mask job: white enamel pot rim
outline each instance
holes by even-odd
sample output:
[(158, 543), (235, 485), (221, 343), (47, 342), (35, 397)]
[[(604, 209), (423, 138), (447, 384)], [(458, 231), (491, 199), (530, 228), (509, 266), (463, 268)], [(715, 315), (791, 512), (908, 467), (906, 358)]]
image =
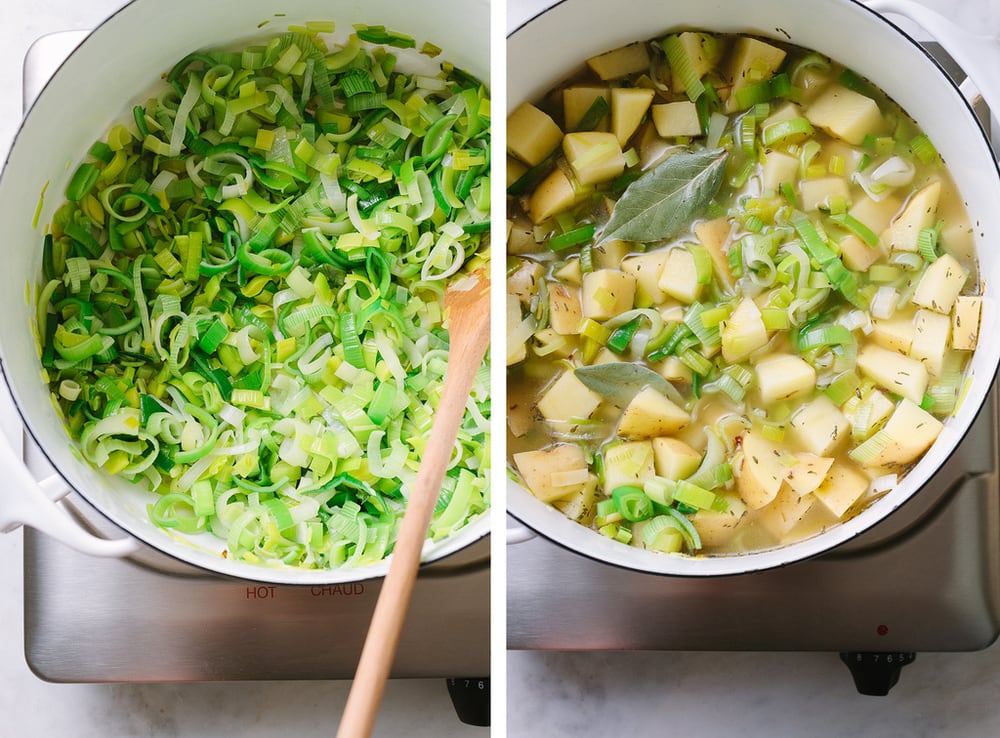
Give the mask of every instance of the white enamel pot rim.
[[(246, 0), (236, 3), (177, 0), (166, 4), (151, 0), (134, 0), (94, 29), (62, 65), (33, 104), (20, 127), (0, 177), (0, 221), (5, 224), (2, 245), (4, 269), (0, 270), (0, 364), (25, 427), (64, 481), (129, 536), (117, 542), (101, 541), (83, 532), (37, 488), (32, 477), (8, 448), (0, 453), (0, 462), (9, 478), (0, 487), (0, 532), (24, 523), (54, 535), (71, 546), (98, 555), (123, 555), (137, 548), (137, 540), (186, 563), (231, 577), (282, 584), (331, 584), (384, 576), (389, 562), (363, 567), (316, 570), (255, 565), (221, 557), (226, 542), (208, 535), (188, 538), (159, 529), (149, 521), (145, 508), (153, 495), (93, 469), (76, 454), (41, 377), (36, 343), (31, 330), (33, 305), (26, 295), (40, 275), (43, 228), (49, 222), (77, 162), (118, 116), (126, 118), (131, 106), (145, 98), (156, 81), (177, 61), (192, 51), (261, 37), (310, 20), (333, 20), (336, 24), (335, 40), (343, 42), (356, 24), (380, 25), (413, 36), (418, 42), (431, 41), (443, 49), (441, 57), (489, 82), (489, 0), (423, 0), (419, 4), (400, 0)], [(424, 561), (436, 561), (476, 542), (489, 532), (488, 513), (441, 542), (427, 542)], [(415, 53), (400, 52), (400, 63), (432, 70), (434, 62)], [(32, 217), (45, 186), (49, 186), (36, 228), (32, 226)]]
[[(969, 387), (958, 411), (947, 423), (937, 442), (895, 488), (852, 519), (805, 540), (763, 551), (712, 557), (666, 555), (622, 545), (570, 520), (512, 481), (507, 485), (508, 512), (520, 522), (563, 547), (602, 562), (647, 573), (683, 576), (737, 575), (779, 567), (824, 553), (876, 525), (916, 494), (953, 453), (977, 415), (995, 381), (1000, 352), (997, 335), (1000, 250), (991, 248), (1000, 238), (1000, 173), (985, 134), (965, 97), (927, 52), (889, 20), (854, 0), (826, 0), (804, 3), (793, 0), (680, 0), (666, 4), (658, 0), (635, 0), (623, 5), (600, 0), (564, 0), (526, 22), (508, 37), (507, 111), (526, 100), (536, 99), (582, 64), (587, 57), (670, 30), (683, 28), (754, 34), (784, 40), (828, 54), (879, 85), (919, 122), (942, 154), (967, 205), (974, 228), (984, 295), (980, 343), (970, 363)], [(882, 0), (880, 9), (908, 15), (933, 34), (956, 59), (987, 99), (1000, 111), (1000, 88), (993, 77), (1000, 64), (1000, 41), (967, 35), (942, 18), (907, 0)]]

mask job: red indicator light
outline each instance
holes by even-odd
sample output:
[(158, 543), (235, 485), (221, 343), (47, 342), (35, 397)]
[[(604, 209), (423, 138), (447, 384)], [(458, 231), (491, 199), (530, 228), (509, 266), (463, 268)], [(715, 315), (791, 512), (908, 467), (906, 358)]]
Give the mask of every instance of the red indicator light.
[(877, 633), (881, 636), (885, 636), (888, 632), (888, 628), (886, 625), (882, 624), (877, 627)]

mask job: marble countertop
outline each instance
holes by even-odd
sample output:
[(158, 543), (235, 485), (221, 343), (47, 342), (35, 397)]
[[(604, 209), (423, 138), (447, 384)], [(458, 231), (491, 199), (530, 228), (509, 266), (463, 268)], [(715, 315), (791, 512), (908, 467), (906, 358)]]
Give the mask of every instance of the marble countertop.
[[(835, 653), (561, 652), (509, 651), (507, 663), (508, 735), (573, 738), (584, 735), (711, 735), (734, 734), (746, 736), (863, 736), (867, 738), (1000, 735), (1000, 714), (995, 705), (1000, 685), (1000, 643), (976, 653), (922, 653), (902, 671), (899, 683), (886, 698), (858, 696), (849, 673)], [(1000, 37), (1000, 0), (920, 0), (964, 26)], [(508, 0), (507, 27), (514, 28), (547, 3), (543, 0)]]
[[(20, 531), (0, 537), (0, 738), (47, 736), (95, 736), (120, 738), (196, 736), (200, 738), (261, 738), (283, 734), (299, 738), (333, 736), (349, 690), (349, 681), (82, 685), (46, 683), (31, 673), (24, 659), (23, 620), (22, 537)], [(31, 42), (45, 33), (90, 28), (123, 4), (123, 0), (4, 0), (0, 5), (0, 159), (5, 158), (21, 117), (21, 64)], [(390, 680), (376, 727), (376, 735), (439, 738), (488, 735), (488, 729), (462, 725), (455, 714), (443, 679)]]

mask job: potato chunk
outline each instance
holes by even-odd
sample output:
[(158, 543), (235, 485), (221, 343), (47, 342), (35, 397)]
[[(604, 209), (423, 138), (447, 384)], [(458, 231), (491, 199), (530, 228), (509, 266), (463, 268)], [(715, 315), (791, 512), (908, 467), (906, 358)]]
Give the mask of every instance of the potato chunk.
[(872, 331), (870, 336), (873, 341), (884, 348), (902, 353), (909, 353), (914, 337), (914, 321), (911, 315), (904, 314), (885, 319), (872, 319)]
[[(563, 114), (564, 124), (567, 132), (575, 131), (584, 117), (598, 98), (604, 98), (605, 102), (610, 104), (610, 91), (608, 87), (576, 86), (563, 89)], [(602, 131), (607, 130), (608, 117), (606, 114), (595, 127), (586, 130)]]
[(741, 497), (748, 507), (755, 510), (764, 507), (773, 501), (777, 495), (785, 475), (785, 469), (781, 460), (782, 453), (777, 446), (761, 435), (748, 431), (742, 438), (741, 444), (743, 457), (739, 465), (739, 475), (737, 481), (737, 486)]
[(936, 418), (905, 397), (899, 403), (883, 430), (885, 436), (890, 439), (888, 444), (875, 456), (864, 463), (865, 466), (895, 468), (902, 467), (914, 461), (927, 451), (937, 438), (944, 425)]
[(809, 392), (816, 386), (816, 372), (814, 368), (798, 356), (783, 354), (775, 354), (755, 364), (757, 383), (763, 403), (768, 404), (781, 400), (794, 398)]
[(816, 497), (812, 494), (799, 496), (792, 488), (784, 486), (773, 502), (761, 511), (758, 520), (778, 541), (782, 541), (795, 527), (817, 502)]
[(594, 131), (568, 133), (563, 139), (563, 151), (578, 181), (585, 186), (613, 179), (621, 175), (625, 167), (624, 156), (617, 139), (613, 133)]
[(782, 63), (786, 55), (784, 50), (748, 36), (742, 36), (736, 40), (730, 56), (729, 77), (732, 81), (732, 90), (726, 106), (728, 113), (738, 109), (736, 101), (736, 92), (758, 80), (769, 79)]
[(652, 106), (652, 116), (654, 124), (659, 135), (665, 138), (671, 138), (681, 136), (700, 136), (702, 132), (695, 103), (688, 101), (669, 102)]
[(923, 363), (931, 377), (941, 377), (944, 359), (948, 352), (951, 330), (951, 321), (950, 316), (923, 309), (917, 311), (914, 320), (914, 336), (909, 353), (910, 357)]
[(637, 283), (637, 292), (636, 299), (637, 303), (641, 300), (645, 301), (648, 306), (657, 305), (664, 301), (665, 295), (659, 286), (659, 278), (667, 259), (667, 251), (659, 250), (628, 257), (621, 262), (622, 271), (633, 276)]
[(802, 180), (799, 186), (803, 210), (807, 212), (814, 211), (821, 209), (829, 210), (833, 200), (840, 198), (849, 202), (850, 195), (846, 180), (842, 177), (835, 176), (812, 179)]
[(690, 416), (683, 408), (679, 407), (664, 395), (650, 386), (636, 394), (625, 410), (619, 422), (617, 432), (620, 437), (631, 439), (652, 438), (671, 434), (685, 427), (690, 422)]
[(952, 314), (952, 347), (957, 350), (970, 351), (977, 347), (981, 314), (982, 298), (978, 296), (959, 296), (955, 302)]
[(601, 80), (608, 80), (621, 78), (633, 73), (648, 70), (650, 62), (648, 52), (644, 43), (635, 43), (589, 58), (586, 63)]
[(762, 186), (765, 193), (774, 194), (783, 182), (793, 183), (798, 179), (799, 159), (789, 154), (775, 150), (767, 150), (764, 155), (764, 161), (762, 169)]
[(530, 103), (523, 103), (507, 117), (507, 147), (508, 151), (529, 166), (535, 166), (548, 156), (560, 143), (564, 133), (549, 115)]
[(883, 127), (882, 115), (876, 102), (866, 96), (837, 84), (832, 84), (805, 110), (805, 117), (815, 126), (824, 130), (831, 135), (854, 145), (859, 145), (867, 134), (880, 132)]
[(822, 484), (834, 462), (833, 458), (820, 457), (810, 453), (804, 453), (796, 456), (796, 465), (786, 468), (785, 479), (789, 486), (799, 494), (804, 495), (814, 491)]
[(538, 224), (558, 213), (568, 209), (576, 203), (578, 198), (578, 193), (572, 182), (562, 170), (558, 168), (550, 173), (536, 188), (528, 198), (527, 211), (533, 223)]
[(655, 94), (654, 90), (642, 88), (615, 88), (611, 92), (611, 130), (623, 148), (638, 128), (649, 108)]
[(600, 320), (606, 320), (632, 308), (635, 296), (636, 280), (633, 276), (617, 270), (601, 269), (583, 275), (582, 309), (584, 317)]
[(870, 482), (868, 478), (854, 467), (839, 461), (833, 464), (821, 485), (815, 490), (814, 495), (835, 517), (840, 518), (862, 497), (868, 489)]
[(699, 241), (708, 251), (712, 259), (715, 274), (728, 291), (734, 288), (734, 280), (728, 259), (728, 255), (724, 249), (729, 240), (732, 229), (732, 224), (725, 215), (711, 220), (697, 222), (694, 227), (695, 234)]
[(752, 299), (745, 297), (722, 325), (721, 334), (721, 344), (723, 357), (727, 363), (736, 363), (742, 361), (755, 351), (763, 347), (768, 341), (767, 331), (759, 309)]
[(857, 366), (862, 372), (888, 391), (907, 398), (918, 404), (922, 401), (928, 382), (928, 373), (926, 368), (921, 362), (874, 344), (867, 344), (860, 350), (857, 360)]
[(701, 462), (702, 455), (689, 445), (678, 439), (666, 437), (652, 439), (654, 458), (654, 465), (658, 476), (676, 480), (687, 478), (696, 471)]
[(822, 457), (833, 456), (848, 438), (849, 422), (837, 406), (825, 395), (820, 395), (800, 409), (792, 418), (790, 422), (791, 438), (805, 450)]
[[(574, 444), (559, 444), (546, 449), (517, 453), (513, 455), (515, 465), (526, 487), (537, 497), (544, 502), (550, 502), (567, 497), (583, 490), (587, 481), (588, 467), (583, 450)], [(572, 481), (578, 477), (580, 481)]]
[(634, 485), (641, 486), (646, 481), (655, 476), (654, 463), (654, 457), (651, 441), (633, 441), (606, 447), (603, 453), (604, 459), (604, 491), (608, 496), (618, 487), (624, 485)]
[(949, 314), (968, 277), (968, 273), (954, 257), (946, 253), (933, 262), (925, 271), (918, 284), (912, 300), (914, 304), (945, 314)]
[(670, 250), (667, 255), (666, 262), (659, 278), (658, 285), (663, 292), (685, 303), (691, 303), (699, 299), (703, 286), (697, 282), (697, 271), (693, 255), (686, 248), (677, 247)]
[(548, 287), (549, 305), (549, 324), (559, 335), (574, 335), (579, 333), (579, 328), (582, 318), (582, 311), (579, 287), (557, 283), (550, 283)]
[(567, 423), (577, 419), (589, 418), (601, 402), (600, 396), (593, 392), (580, 381), (572, 370), (567, 370), (548, 388), (537, 404), (538, 410), (545, 419), (552, 422)]
[(714, 510), (700, 510), (690, 518), (698, 533), (704, 547), (716, 547), (724, 545), (734, 536), (742, 522), (747, 519), (746, 513), (747, 508), (740, 498), (728, 494), (725, 498), (727, 503), (726, 510), (721, 512)]

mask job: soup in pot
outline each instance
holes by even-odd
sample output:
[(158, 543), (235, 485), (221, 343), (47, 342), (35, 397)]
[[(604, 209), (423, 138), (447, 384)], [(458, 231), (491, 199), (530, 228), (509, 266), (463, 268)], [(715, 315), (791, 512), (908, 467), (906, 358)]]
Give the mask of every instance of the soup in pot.
[(886, 491), (928, 450), (961, 400), (966, 366), (978, 339), (980, 300), (972, 231), (961, 198), (932, 142), (892, 100), (859, 75), (819, 53), (770, 39), (686, 31), (602, 53), (541, 100), (522, 104), (508, 116), (508, 243), (507, 288), (508, 442), (511, 470), (534, 496), (601, 534), (626, 544), (663, 552), (705, 556), (765, 549), (804, 538), (852, 517)]

